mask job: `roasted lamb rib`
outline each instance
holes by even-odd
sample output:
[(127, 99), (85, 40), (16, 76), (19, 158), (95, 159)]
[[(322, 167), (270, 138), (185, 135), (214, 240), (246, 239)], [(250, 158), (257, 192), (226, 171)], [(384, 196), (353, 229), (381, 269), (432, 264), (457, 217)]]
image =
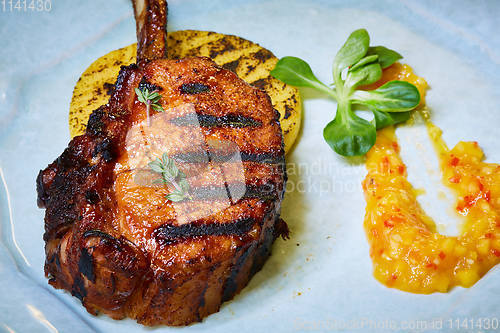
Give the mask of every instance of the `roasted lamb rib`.
[[(79, 299), (91, 314), (104, 313), (116, 319), (130, 317), (145, 325), (187, 325), (219, 310), (222, 302), (229, 300), (244, 287), (269, 256), (272, 243), (287, 228), (279, 216), (286, 181), (283, 142), (278, 115), (266, 93), (247, 84), (230, 71), (223, 69), (207, 58), (166, 59), (166, 20), (167, 6), (165, 0), (134, 1), (138, 40), (137, 63), (121, 69), (109, 102), (93, 112), (89, 119), (85, 134), (74, 138), (60, 156), (38, 175), (37, 181), (38, 205), (45, 208), (45, 273), (53, 287), (67, 290)], [(166, 153), (184, 173), (189, 184), (189, 198), (178, 201), (167, 200), (166, 196), (173, 188), (153, 181), (156, 173), (147, 168), (150, 162)], [(134, 88), (158, 91), (163, 112), (149, 109), (138, 98)]]

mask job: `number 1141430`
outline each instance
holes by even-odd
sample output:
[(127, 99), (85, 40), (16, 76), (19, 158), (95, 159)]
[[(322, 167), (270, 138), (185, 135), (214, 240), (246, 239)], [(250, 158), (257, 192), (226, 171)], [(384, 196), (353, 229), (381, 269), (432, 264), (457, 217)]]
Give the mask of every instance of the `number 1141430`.
[(2, 12), (47, 12), (51, 11), (52, 7), (52, 0), (0, 0), (0, 8)]

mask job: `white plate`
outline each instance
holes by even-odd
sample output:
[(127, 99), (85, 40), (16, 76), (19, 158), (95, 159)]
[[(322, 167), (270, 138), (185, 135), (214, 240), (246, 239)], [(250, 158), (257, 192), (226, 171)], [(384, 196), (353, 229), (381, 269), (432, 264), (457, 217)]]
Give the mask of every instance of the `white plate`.
[[(292, 154), (288, 156), (290, 179), (282, 215), (290, 226), (292, 238), (287, 241), (277, 240), (273, 248), (273, 255), (244, 291), (202, 322), (182, 329), (188, 331), (234, 332), (310, 330), (319, 331), (362, 328), (370, 331), (401, 330), (419, 325), (443, 325), (441, 331), (457, 331), (457, 319), (482, 319), (499, 320), (500, 268), (495, 268), (470, 289), (456, 288), (447, 294), (415, 295), (386, 288), (374, 280), (362, 223), (365, 205), (360, 184), (365, 172), (363, 164), (350, 163), (334, 154), (323, 140), (322, 129), (333, 116), (335, 103), (310, 91), (303, 90), (305, 115), (301, 137)], [(7, 332), (124, 332), (149, 331), (131, 320), (114, 321), (104, 316), (94, 317), (87, 313), (76, 298), (48, 286), (43, 273), (44, 254), (42, 237), (44, 211), (36, 207), (35, 178), (38, 172), (61, 153), (69, 141), (67, 122), (69, 102), (75, 82), (87, 66), (98, 57), (112, 50), (135, 42), (135, 29), (130, 2), (124, 0), (100, 1), (52, 1), (50, 11), (10, 10), (8, 1), (0, 2), (0, 173), (2, 185), (0, 191), (1, 244), (0, 249), (0, 324)], [(451, 146), (461, 139), (478, 140), (491, 162), (500, 162), (497, 138), (500, 121), (500, 97), (497, 80), (500, 75), (500, 41), (497, 25), (500, 3), (495, 1), (329, 1), (325, 0), (217, 1), (170, 0), (169, 30), (192, 29), (209, 30), (238, 35), (259, 43), (279, 56), (295, 55), (308, 61), (321, 80), (331, 82), (331, 63), (336, 52), (350, 32), (361, 27), (367, 28), (374, 44), (381, 44), (398, 50), (419, 75), (425, 77), (431, 86), (427, 101), (433, 112), (434, 121), (445, 130), (445, 139)], [(454, 204), (451, 196), (446, 200), (436, 200), (440, 186), (436, 160), (422, 127), (402, 127), (398, 132), (412, 183), (429, 191), (420, 202), (452, 234), (455, 218), (448, 214)], [(173, 331), (177, 328), (160, 327), (156, 330)], [(470, 327), (466, 330), (480, 331), (480, 327)]]

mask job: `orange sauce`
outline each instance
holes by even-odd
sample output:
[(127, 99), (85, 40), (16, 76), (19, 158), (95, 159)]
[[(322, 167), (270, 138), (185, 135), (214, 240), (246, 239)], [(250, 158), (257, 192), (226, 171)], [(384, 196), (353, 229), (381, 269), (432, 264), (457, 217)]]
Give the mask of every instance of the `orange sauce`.
[(393, 127), (387, 128), (378, 132), (376, 143), (367, 155), (366, 165), (368, 173), (363, 183), (363, 187), (367, 204), (364, 226), (370, 246), (370, 253), (374, 268), (374, 276), (384, 285), (406, 291), (417, 293), (445, 292), (455, 286), (470, 287), (494, 266), (500, 262), (500, 165), (483, 162), (484, 154), (476, 142), (460, 142), (450, 151), (441, 137), (441, 130), (429, 122), (428, 130), (439, 157), (444, 184), (450, 187), (457, 195), (456, 211), (465, 217), (465, 223), (460, 235), (456, 237), (446, 236), (437, 233), (435, 223), (423, 210), (417, 200), (417, 192), (407, 180), (406, 167), (399, 155), (399, 148)]

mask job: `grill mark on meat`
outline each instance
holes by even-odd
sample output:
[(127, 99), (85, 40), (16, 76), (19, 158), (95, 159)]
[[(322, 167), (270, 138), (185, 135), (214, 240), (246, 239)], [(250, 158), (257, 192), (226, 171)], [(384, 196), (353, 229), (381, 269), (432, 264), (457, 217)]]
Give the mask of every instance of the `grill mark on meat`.
[(263, 163), (276, 164), (284, 164), (284, 156), (283, 154), (263, 153), (255, 153), (241, 152), (241, 157), (242, 161), (259, 162)]
[(265, 201), (266, 200), (270, 200), (275, 199), (278, 194), (276, 184), (272, 183), (266, 183), (266, 184), (258, 186), (250, 185), (245, 185), (246, 189), (245, 193), (243, 197), (244, 198), (257, 198)]
[(152, 236), (159, 244), (166, 245), (177, 243), (179, 241), (187, 239), (205, 236), (221, 236), (225, 235), (232, 236), (242, 236), (248, 232), (256, 222), (254, 218), (248, 217), (237, 219), (232, 223), (216, 223), (206, 224), (195, 222), (185, 224), (177, 226), (170, 224), (165, 224), (157, 228), (152, 232)]
[(200, 83), (195, 82), (193, 83), (186, 83), (181, 85), (180, 89), (181, 93), (188, 94), (198, 94), (208, 92), (210, 91), (210, 87), (207, 85)]
[(88, 252), (87, 248), (83, 248), (81, 252), (81, 255), (78, 264), (79, 272), (84, 276), (88, 278), (91, 282), (95, 283), (94, 264), (92, 255)]
[(194, 121), (194, 120), (192, 115), (187, 115), (170, 120), (173, 124), (184, 126), (194, 126), (198, 125), (202, 127), (230, 127), (234, 128), (257, 127), (262, 127), (262, 122), (255, 119), (251, 117), (244, 116), (240, 114), (227, 114), (223, 116), (216, 116), (205, 114), (196, 113), (198, 122)]
[(160, 91), (164, 89), (161, 87), (148, 82), (147, 81), (145, 77), (144, 76), (139, 84), (138, 89), (141, 90), (147, 89), (149, 92), (156, 91)]
[[(242, 161), (266, 163), (271, 164), (284, 164), (284, 156), (280, 154), (266, 153), (260, 153), (240, 152), (240, 156)], [(185, 163), (202, 163), (207, 161), (207, 153), (196, 151), (198, 152), (186, 152), (174, 154), (170, 157), (174, 159), (174, 160)], [(234, 153), (222, 154), (215, 154), (210, 151), (210, 161), (219, 162), (226, 162), (234, 157)]]
[(278, 194), (276, 190), (276, 185), (272, 183), (269, 183), (257, 186), (240, 183), (236, 183), (229, 184), (225, 182), (224, 186), (204, 186), (191, 188), (190, 194), (193, 198), (193, 200), (199, 200), (223, 198), (228, 198), (233, 199), (230, 194), (231, 190), (234, 193), (240, 193), (244, 191), (243, 195), (239, 200), (252, 198), (256, 198), (264, 201), (276, 199)]

